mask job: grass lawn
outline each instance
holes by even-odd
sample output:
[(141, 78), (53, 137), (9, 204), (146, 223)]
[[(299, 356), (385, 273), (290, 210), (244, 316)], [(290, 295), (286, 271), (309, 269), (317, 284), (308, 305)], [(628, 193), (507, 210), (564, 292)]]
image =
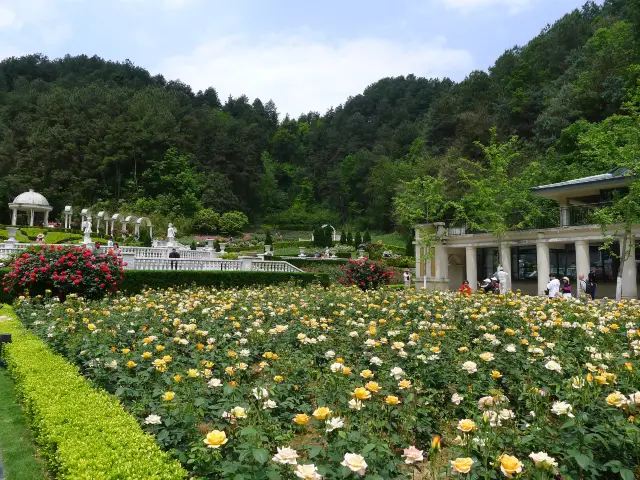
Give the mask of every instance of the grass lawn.
[[(43, 463), (37, 456), (37, 452), (24, 417), (17, 400), (13, 382), (7, 371), (0, 368), (0, 447), (3, 466), (6, 480), (39, 480), (47, 478)], [(7, 313), (4, 308), (0, 313), (0, 332), (2, 323), (2, 315)]]

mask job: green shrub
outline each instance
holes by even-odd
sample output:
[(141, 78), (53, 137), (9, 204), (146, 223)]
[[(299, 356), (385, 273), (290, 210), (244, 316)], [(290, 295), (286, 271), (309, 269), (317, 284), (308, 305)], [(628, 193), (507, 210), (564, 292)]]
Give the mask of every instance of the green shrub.
[(219, 259), (220, 258), (221, 258), (225, 260), (234, 260), (238, 259), (239, 255), (235, 253), (233, 253), (225, 252), (224, 254), (220, 255)]
[(415, 257), (410, 257), (405, 256), (397, 258), (390, 258), (381, 260), (387, 265), (393, 267), (404, 268), (411, 268), (415, 267)]
[(194, 217), (193, 228), (196, 232), (203, 234), (210, 234), (217, 231), (219, 227), (220, 218), (220, 214), (210, 209), (200, 209)]
[(120, 291), (128, 295), (140, 293), (145, 287), (154, 288), (186, 287), (191, 285), (221, 288), (243, 287), (254, 285), (272, 285), (290, 282), (306, 285), (316, 282), (327, 286), (329, 282), (325, 276), (296, 272), (291, 273), (283, 272), (235, 271), (155, 271), (127, 270), (124, 279), (120, 284)]
[(49, 470), (55, 478), (74, 480), (140, 479), (175, 480), (186, 478), (186, 471), (157, 445), (154, 438), (142, 431), (135, 418), (126, 413), (117, 399), (103, 391), (95, 389), (78, 374), (77, 368), (70, 365), (60, 356), (53, 353), (34, 335), (24, 331), (17, 320), (2, 323), (2, 331), (13, 335), (13, 343), (7, 345), (3, 351), (30, 424), (42, 455), (47, 462)]
[(227, 233), (239, 233), (245, 228), (248, 223), (248, 218), (244, 213), (236, 211), (230, 211), (232, 212), (227, 212), (222, 215), (219, 220), (219, 227), (220, 231)]

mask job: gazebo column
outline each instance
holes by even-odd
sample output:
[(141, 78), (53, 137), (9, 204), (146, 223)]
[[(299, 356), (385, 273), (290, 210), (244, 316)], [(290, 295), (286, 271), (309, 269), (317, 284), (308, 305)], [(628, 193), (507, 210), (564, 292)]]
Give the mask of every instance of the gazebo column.
[(44, 226), (47, 227), (48, 227), (49, 219), (49, 211), (45, 211), (44, 214)]
[(34, 226), (34, 211), (32, 208), (29, 212), (30, 215), (29, 226), (32, 227)]
[(12, 208), (12, 226), (16, 226), (17, 224), (17, 213), (18, 213), (16, 208)]

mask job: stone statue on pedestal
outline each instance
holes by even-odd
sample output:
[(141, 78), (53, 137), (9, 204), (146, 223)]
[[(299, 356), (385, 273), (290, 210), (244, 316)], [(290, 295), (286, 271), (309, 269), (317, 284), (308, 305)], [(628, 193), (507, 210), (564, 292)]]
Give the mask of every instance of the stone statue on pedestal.
[(175, 236), (177, 232), (177, 230), (173, 225), (172, 223), (169, 223), (167, 231), (167, 240), (172, 246), (175, 242)]
[(87, 217), (82, 226), (83, 228), (84, 236), (83, 243), (87, 244), (91, 243), (92, 223), (91, 218)]

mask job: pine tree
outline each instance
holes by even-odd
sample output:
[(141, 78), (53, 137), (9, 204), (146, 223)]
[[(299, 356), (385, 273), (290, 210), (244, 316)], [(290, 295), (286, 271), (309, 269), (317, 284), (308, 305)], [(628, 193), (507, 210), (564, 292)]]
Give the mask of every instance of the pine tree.
[(362, 238), (361, 233), (359, 230), (356, 234), (354, 241), (354, 245), (357, 247), (359, 247), (362, 243)]
[(271, 232), (268, 230), (266, 233), (264, 244), (267, 245), (272, 245), (273, 243)]
[(347, 234), (346, 242), (348, 246), (353, 244), (353, 237), (351, 232), (350, 230)]
[(409, 235), (407, 238), (405, 254), (407, 257), (411, 257), (415, 256), (415, 247), (413, 243), (414, 240), (412, 235)]
[(369, 231), (365, 231), (363, 238), (363, 243), (368, 244), (370, 244), (372, 241), (371, 235)]
[(346, 234), (344, 230), (341, 231), (340, 239), (340, 243), (341, 245), (345, 245), (347, 242), (347, 238)]

